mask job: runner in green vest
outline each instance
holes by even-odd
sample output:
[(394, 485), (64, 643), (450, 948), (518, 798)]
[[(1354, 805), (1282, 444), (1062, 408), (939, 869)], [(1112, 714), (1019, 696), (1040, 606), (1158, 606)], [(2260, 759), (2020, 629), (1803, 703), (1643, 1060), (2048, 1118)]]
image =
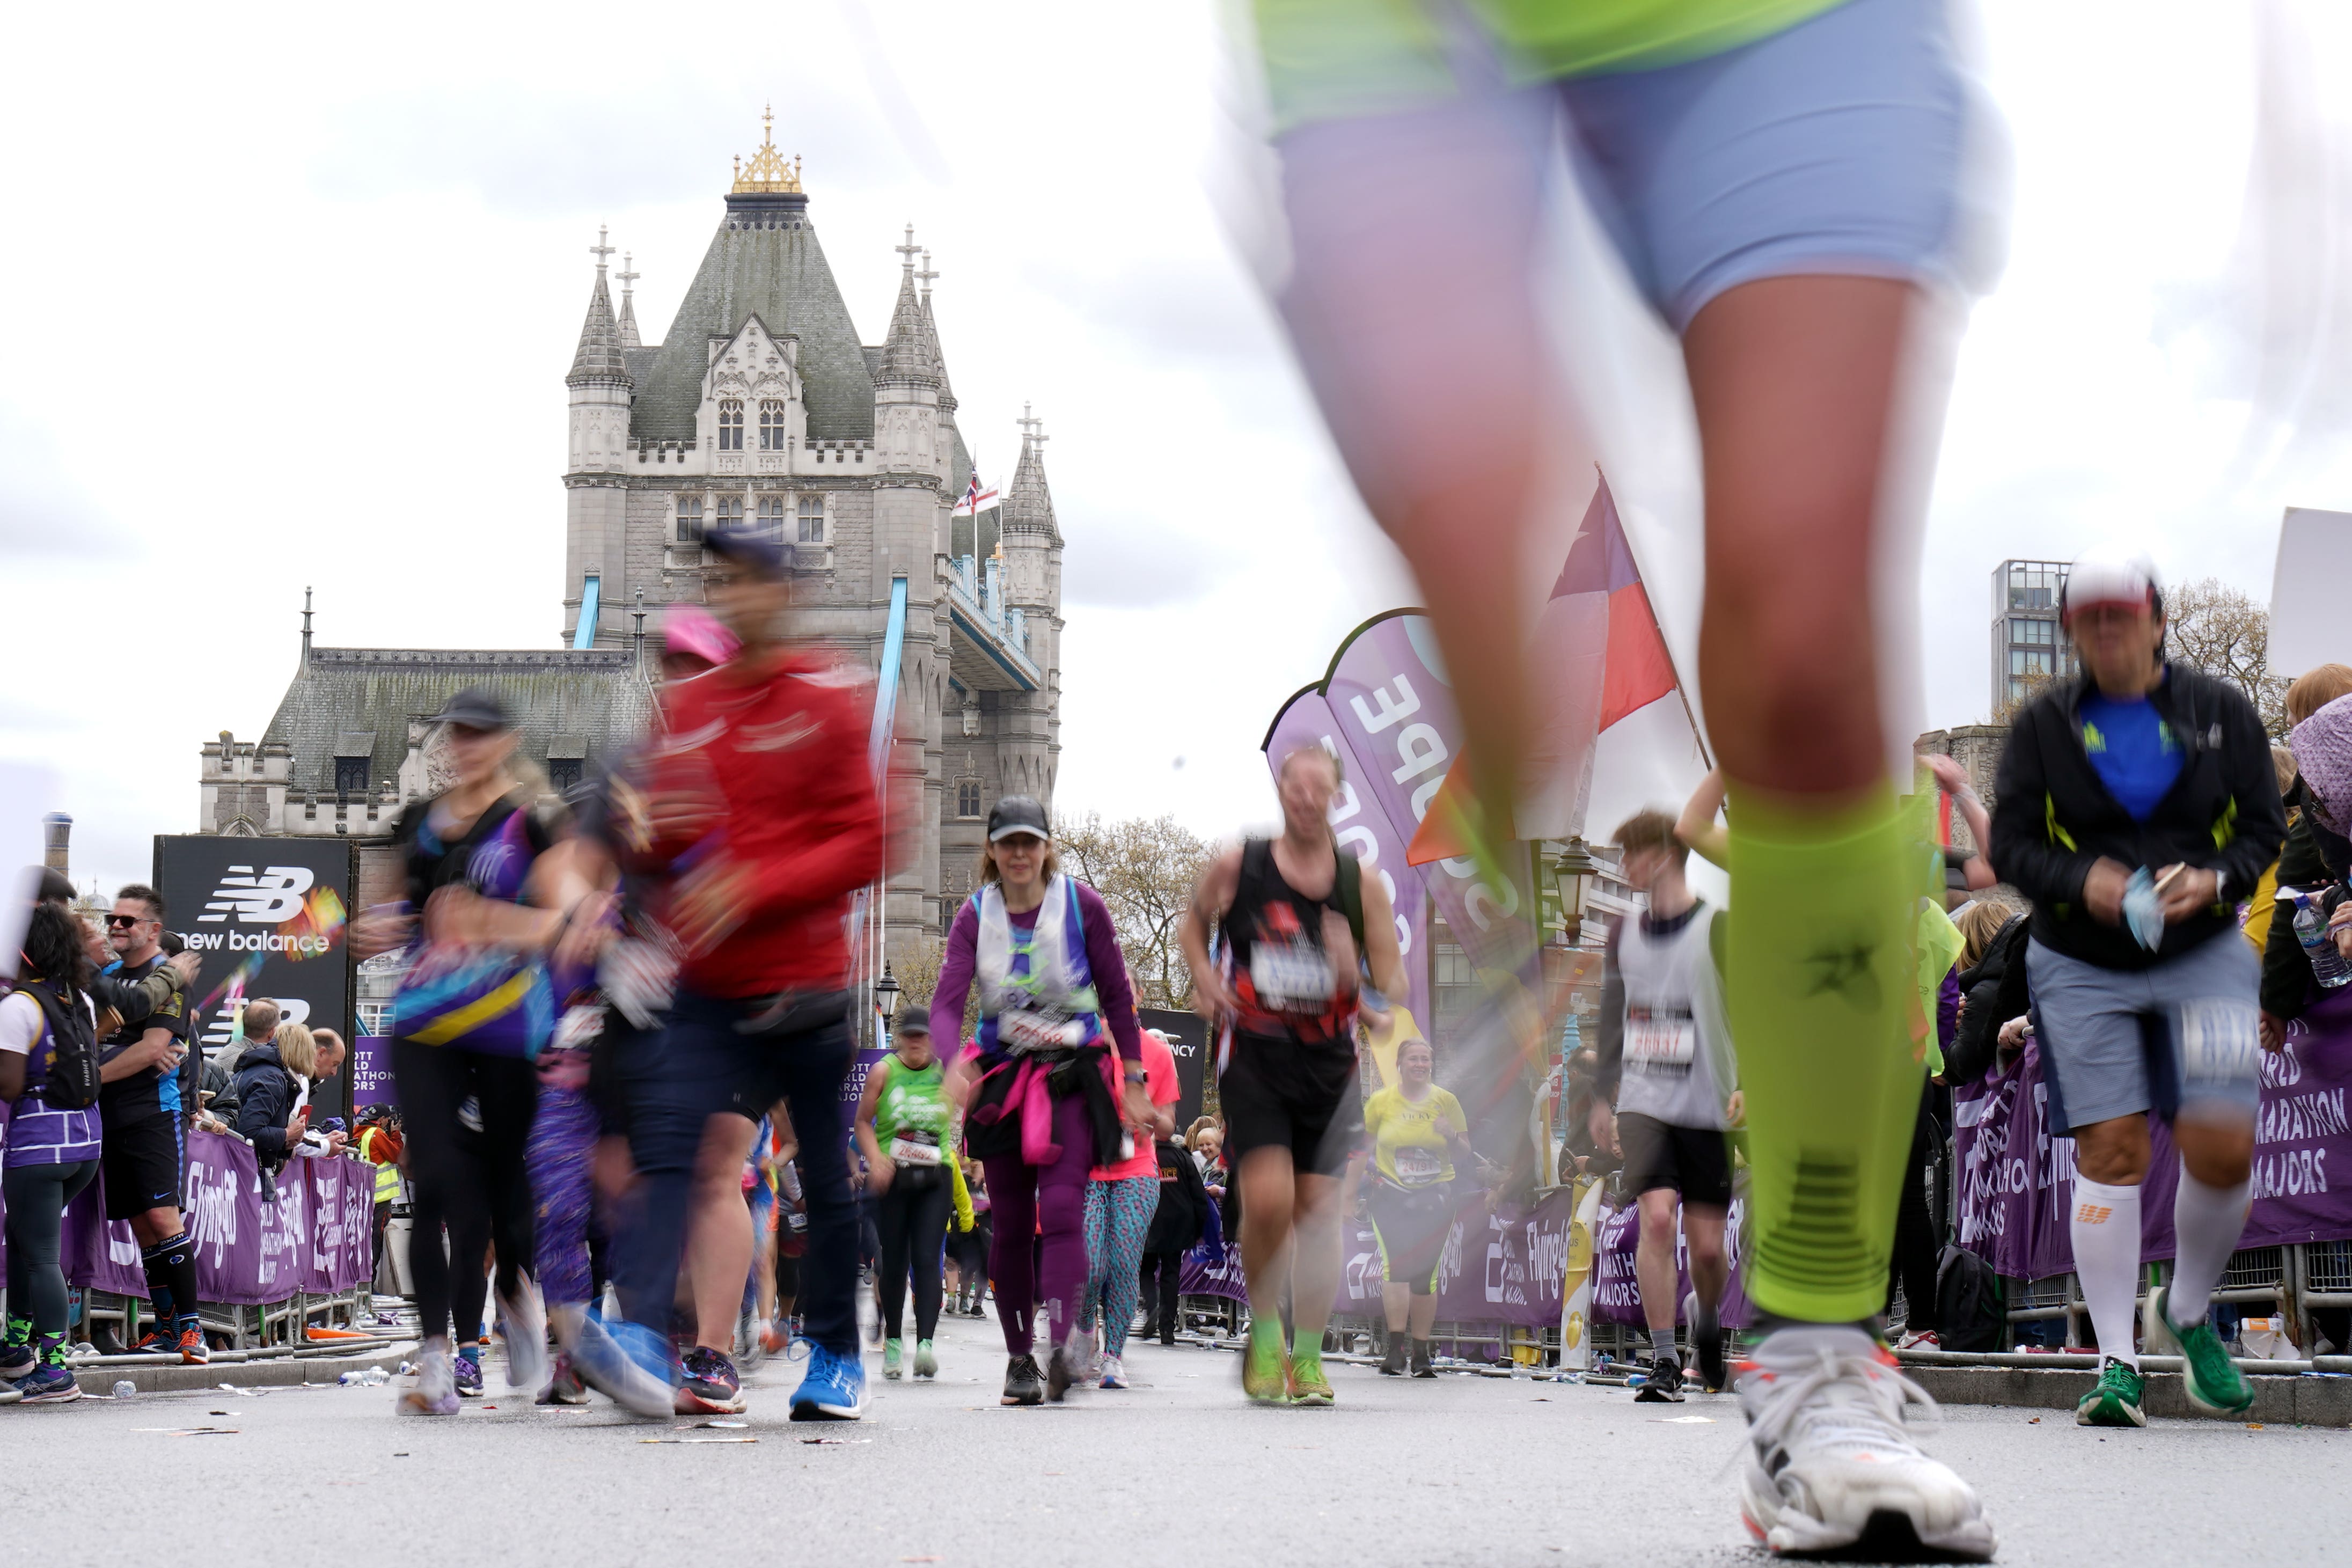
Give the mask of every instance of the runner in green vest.
[(903, 1377), (902, 1317), (910, 1274), (915, 1296), (916, 1340), (914, 1376), (930, 1380), (938, 1371), (933, 1342), (942, 1300), (943, 1243), (953, 1201), (950, 1161), (958, 1140), (959, 1111), (947, 1092), (943, 1068), (933, 1053), (928, 1008), (913, 1004), (901, 1009), (893, 1029), (892, 1054), (874, 1065), (866, 1077), (856, 1116), (856, 1136), (870, 1173), (881, 1246), (880, 1295), (886, 1335), (883, 1376), (894, 1381)]

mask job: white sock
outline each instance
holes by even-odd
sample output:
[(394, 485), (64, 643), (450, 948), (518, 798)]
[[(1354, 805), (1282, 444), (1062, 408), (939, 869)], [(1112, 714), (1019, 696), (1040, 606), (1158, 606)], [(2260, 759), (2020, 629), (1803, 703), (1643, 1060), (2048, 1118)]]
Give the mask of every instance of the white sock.
[(2214, 1291), (2242, 1235), (2251, 1206), (2251, 1180), (2228, 1187), (2212, 1187), (2195, 1179), (2184, 1166), (2180, 1172), (2174, 1208), (2177, 1246), (2176, 1262), (2166, 1295), (2166, 1314), (2175, 1326), (2203, 1321)]
[(2102, 1355), (2138, 1367), (2134, 1338), (2136, 1288), (2141, 1256), (2141, 1198), (2139, 1186), (2109, 1185), (2090, 1181), (2077, 1173), (2070, 1232), (2076, 1274)]

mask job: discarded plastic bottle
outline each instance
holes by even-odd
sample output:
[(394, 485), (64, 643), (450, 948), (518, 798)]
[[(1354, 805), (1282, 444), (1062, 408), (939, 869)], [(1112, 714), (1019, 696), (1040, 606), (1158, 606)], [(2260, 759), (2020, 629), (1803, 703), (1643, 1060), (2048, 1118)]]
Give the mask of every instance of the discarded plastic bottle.
[(350, 1386), (371, 1386), (381, 1385), (388, 1381), (388, 1376), (380, 1366), (343, 1372), (338, 1379), (340, 1384)]
[(2288, 889), (2281, 897), (2292, 895), (2294, 905), (2293, 923), (2298, 939), (2305, 952), (2318, 983), (2324, 988), (2335, 989), (2352, 980), (2352, 964), (2347, 964), (2327, 931), (2327, 921), (2312, 894)]
[(112, 1396), (117, 1400), (127, 1400), (132, 1398), (138, 1391), (136, 1383), (129, 1379), (119, 1380), (113, 1384)]

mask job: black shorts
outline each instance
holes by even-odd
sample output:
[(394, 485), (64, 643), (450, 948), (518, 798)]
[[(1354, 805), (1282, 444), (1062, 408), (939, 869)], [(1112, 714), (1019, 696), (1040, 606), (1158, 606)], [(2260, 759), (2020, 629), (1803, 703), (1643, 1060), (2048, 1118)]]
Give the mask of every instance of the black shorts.
[(1231, 1055), (1219, 1079), (1218, 1094), (1226, 1126), (1224, 1153), (1229, 1168), (1237, 1171), (1243, 1157), (1255, 1147), (1287, 1148), (1297, 1172), (1336, 1176), (1341, 1174), (1362, 1139), (1361, 1106), (1356, 1089), (1357, 1058), (1347, 1041), (1309, 1044), (1236, 1033)]
[(127, 1220), (158, 1207), (181, 1208), (184, 1162), (184, 1144), (181, 1116), (167, 1110), (138, 1120), (109, 1125), (104, 1130), (100, 1158), (109, 1220)]
[(1370, 1180), (1369, 1197), (1375, 1235), (1383, 1260), (1383, 1277), (1387, 1282), (1409, 1285), (1415, 1295), (1433, 1294), (1437, 1269), (1454, 1214), (1451, 1183), (1413, 1189), (1405, 1189), (1376, 1177)]
[(1623, 1190), (1634, 1194), (1663, 1188), (1676, 1190), (1686, 1204), (1727, 1209), (1731, 1199), (1731, 1166), (1726, 1133), (1718, 1130), (1679, 1127), (1640, 1113), (1622, 1113), (1617, 1123), (1619, 1140), (1623, 1154)]

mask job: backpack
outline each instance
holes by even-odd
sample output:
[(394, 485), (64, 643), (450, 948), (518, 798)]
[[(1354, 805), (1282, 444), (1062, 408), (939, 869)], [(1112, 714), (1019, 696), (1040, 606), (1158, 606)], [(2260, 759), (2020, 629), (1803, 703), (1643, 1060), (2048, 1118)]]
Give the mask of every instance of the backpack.
[(37, 1087), (43, 1104), (56, 1110), (85, 1110), (98, 1101), (100, 1079), (100, 1049), (90, 1019), (78, 1008), (63, 1001), (47, 981), (29, 980), (20, 988), (36, 1000), (43, 1014), (51, 1046), (46, 1070)]
[(1987, 1261), (1955, 1246), (1946, 1247), (1940, 1256), (1937, 1276), (1940, 1349), (1954, 1352), (1997, 1352), (2002, 1349), (2007, 1323), (2000, 1279)]

